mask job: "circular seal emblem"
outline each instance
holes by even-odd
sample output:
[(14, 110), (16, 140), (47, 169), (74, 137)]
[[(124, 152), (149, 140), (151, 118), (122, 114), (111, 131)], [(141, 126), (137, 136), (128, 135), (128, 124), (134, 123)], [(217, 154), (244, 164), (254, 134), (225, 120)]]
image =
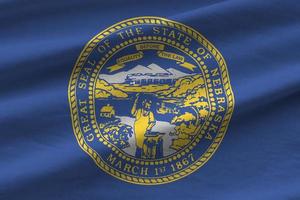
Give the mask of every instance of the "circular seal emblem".
[(97, 166), (109, 174), (119, 179), (132, 183), (148, 185), (167, 183), (180, 179), (190, 174), (199, 168), (210, 159), (220, 144), (224, 136), (233, 111), (234, 99), (225, 61), (219, 51), (199, 33), (189, 26), (173, 21), (158, 17), (137, 17), (120, 22), (99, 33), (85, 46), (78, 59), (71, 75), (68, 93), (74, 133), (81, 148), (93, 159)]

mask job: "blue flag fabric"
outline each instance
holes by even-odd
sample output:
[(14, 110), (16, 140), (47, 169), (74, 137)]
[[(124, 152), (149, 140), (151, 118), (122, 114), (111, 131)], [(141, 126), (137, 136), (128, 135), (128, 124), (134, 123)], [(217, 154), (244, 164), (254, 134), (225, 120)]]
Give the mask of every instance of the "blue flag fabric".
[[(300, 7), (297, 1), (218, 0), (208, 1), (121, 1), (117, 0), (105, 1), (0, 1), (0, 128), (1, 132), (0, 149), (0, 199), (173, 199), (197, 199), (214, 200), (218, 199), (273, 200), (293, 200), (300, 199), (300, 131), (299, 117), (300, 111)], [(199, 169), (183, 178), (170, 183), (155, 185), (138, 185), (119, 180), (99, 168), (89, 156), (80, 147), (80, 141), (76, 141), (72, 124), (68, 97), (69, 81), (76, 61), (86, 44), (96, 35), (107, 28), (124, 20), (141, 16), (155, 16), (179, 22), (198, 31), (219, 49), (225, 59), (235, 101), (234, 109), (226, 135), (218, 149), (208, 162)], [(174, 58), (180, 61), (181, 57), (170, 54), (159, 55)]]

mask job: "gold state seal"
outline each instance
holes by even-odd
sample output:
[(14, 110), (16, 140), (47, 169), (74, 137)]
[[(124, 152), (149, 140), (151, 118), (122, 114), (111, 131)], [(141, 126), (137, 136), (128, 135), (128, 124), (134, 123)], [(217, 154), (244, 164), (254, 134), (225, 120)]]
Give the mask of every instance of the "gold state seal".
[(174, 181), (191, 174), (209, 160), (220, 144), (224, 136), (233, 111), (234, 99), (225, 62), (219, 51), (199, 33), (192, 28), (177, 22), (158, 17), (137, 17), (120, 22), (108, 28), (97, 35), (87, 44), (79, 57), (73, 70), (69, 85), (69, 99), (73, 128), (78, 144), (94, 161), (96, 165), (109, 174), (119, 179), (132, 183), (149, 185), (166, 183)]

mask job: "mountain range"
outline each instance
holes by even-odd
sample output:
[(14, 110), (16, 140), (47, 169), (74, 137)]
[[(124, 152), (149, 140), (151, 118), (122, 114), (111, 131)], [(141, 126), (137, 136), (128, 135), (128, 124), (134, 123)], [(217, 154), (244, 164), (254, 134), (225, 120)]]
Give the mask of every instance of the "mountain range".
[[(112, 74), (100, 74), (99, 78), (104, 80), (109, 83), (124, 83), (127, 76), (127, 75), (132, 74), (143, 74), (141, 75), (148, 74), (157, 74), (161, 73), (168, 74), (167, 77), (168, 78), (173, 79), (177, 79), (186, 76), (190, 75), (192, 74), (187, 74), (173, 68), (164, 69), (158, 65), (154, 63), (151, 64), (147, 66), (138, 65), (131, 69), (127, 71), (123, 71), (118, 73)], [(159, 78), (159, 77), (160, 76), (156, 77)], [(164, 78), (166, 78), (165, 75)]]

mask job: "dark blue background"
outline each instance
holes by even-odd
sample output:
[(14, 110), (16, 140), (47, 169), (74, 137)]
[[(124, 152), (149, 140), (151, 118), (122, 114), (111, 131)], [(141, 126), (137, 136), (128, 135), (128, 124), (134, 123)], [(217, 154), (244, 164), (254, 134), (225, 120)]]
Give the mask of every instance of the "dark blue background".
[[(296, 0), (274, 1), (247, 0), (211, 1), (128, 1), (73, 1), (61, 0), (59, 1), (0, 1), (0, 193), (0, 199), (151, 199), (199, 199), (212, 200), (216, 199), (295, 200), (300, 199), (300, 126), (299, 122), (300, 108), (300, 4)], [(102, 172), (80, 148), (75, 139), (71, 125), (67, 93), (68, 81), (75, 62), (85, 44), (96, 34), (111, 25), (127, 18), (147, 15), (160, 16), (176, 20), (192, 27), (199, 31), (220, 50), (227, 62), (236, 102), (235, 111), (227, 133), (219, 149), (206, 165), (196, 172), (183, 179), (170, 184), (155, 186), (141, 186), (124, 183)]]

